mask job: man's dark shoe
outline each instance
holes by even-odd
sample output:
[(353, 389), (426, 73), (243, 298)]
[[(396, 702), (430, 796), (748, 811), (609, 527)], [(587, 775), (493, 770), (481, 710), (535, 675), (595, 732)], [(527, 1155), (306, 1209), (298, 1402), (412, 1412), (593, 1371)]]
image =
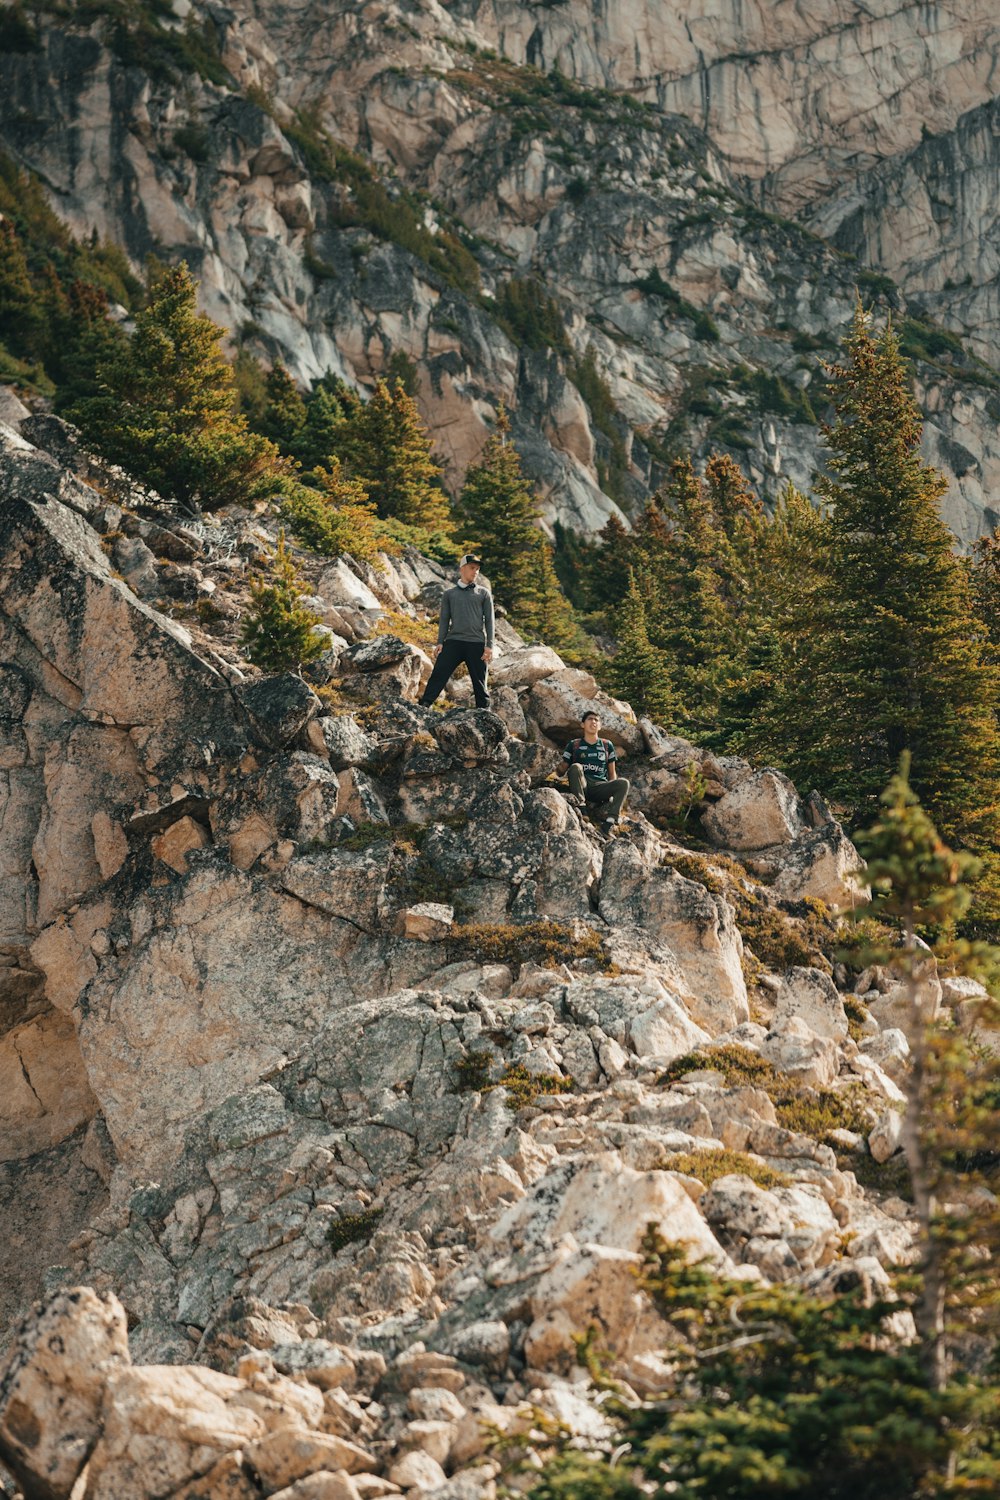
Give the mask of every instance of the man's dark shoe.
[(607, 818), (601, 821), (601, 830), (606, 836), (610, 835), (617, 825), (615, 819), (611, 818)]

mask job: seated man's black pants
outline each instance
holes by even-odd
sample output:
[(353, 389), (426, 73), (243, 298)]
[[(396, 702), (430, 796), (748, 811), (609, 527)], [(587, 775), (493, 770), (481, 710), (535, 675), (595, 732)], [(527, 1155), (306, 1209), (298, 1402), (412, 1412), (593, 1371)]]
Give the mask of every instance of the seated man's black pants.
[(442, 646), (425, 689), (419, 701), (423, 706), (430, 706), (438, 697), (453, 674), (463, 661), (467, 664), (472, 682), (476, 707), (485, 709), (490, 707), (490, 697), (486, 687), (487, 665), (483, 658), (483, 643), (448, 639)]

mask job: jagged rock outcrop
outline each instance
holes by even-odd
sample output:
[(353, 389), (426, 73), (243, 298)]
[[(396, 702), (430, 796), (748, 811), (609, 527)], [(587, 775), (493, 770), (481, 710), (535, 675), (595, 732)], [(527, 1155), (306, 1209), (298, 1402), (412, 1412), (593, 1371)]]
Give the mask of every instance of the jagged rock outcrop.
[[(608, 837), (554, 780), (564, 723), (547, 716), (553, 695), (581, 685), (554, 653), (525, 647), (505, 623), (504, 711), (418, 707), (422, 654), (402, 637), (432, 566), (414, 556), (365, 572), (394, 623), (343, 606), (344, 641), (316, 692), (297, 677), (261, 678), (239, 655), (236, 620), (272, 520), (223, 511), (210, 530), (186, 527), (191, 583), (211, 576), (225, 605), (207, 627), (191, 601), (175, 620), (174, 567), (156, 561), (156, 593), (139, 598), (108, 564), (98, 491), (17, 437), (4, 434), (0, 624), (6, 680), (0, 822), (13, 899), (5, 908), (1, 1046), (27, 1085), (3, 1098), (19, 1159), (0, 1170), (7, 1241), (23, 1248), (12, 1296), (49, 1295), (17, 1334), (0, 1383), (0, 1457), (32, 1493), (97, 1500), (394, 1494), (494, 1500), (503, 1460), (486, 1452), (485, 1425), (528, 1438), (539, 1410), (600, 1446), (613, 1437), (579, 1367), (574, 1336), (592, 1324), (618, 1376), (639, 1394), (656, 1391), (674, 1335), (634, 1277), (649, 1223), (734, 1276), (813, 1285), (839, 1270), (872, 1278), (912, 1252), (912, 1209), (860, 1186), (851, 1166), (890, 1158), (907, 1059), (890, 975), (868, 971), (845, 1009), (846, 977), (803, 963), (771, 972), (757, 952), (771, 923), (802, 947), (819, 906), (780, 896), (779, 881), (800, 879), (802, 841), (819, 835), (851, 848), (820, 800), (736, 759), (715, 757), (616, 704), (638, 793), (627, 822)], [(692, 856), (642, 797), (695, 765), (707, 791), (696, 812), (729, 852)], [(811, 1099), (818, 1088), (851, 1109), (834, 1145), (795, 1129), (770, 1096)], [(148, 502), (119, 510), (123, 528), (158, 554), (180, 523)], [(38, 1181), (48, 1172), (82, 1197), (60, 1240), (39, 1207)], [(322, 600), (322, 562), (300, 555), (310, 586)], [(754, 1084), (730, 1073), (734, 1055), (754, 1062)]]

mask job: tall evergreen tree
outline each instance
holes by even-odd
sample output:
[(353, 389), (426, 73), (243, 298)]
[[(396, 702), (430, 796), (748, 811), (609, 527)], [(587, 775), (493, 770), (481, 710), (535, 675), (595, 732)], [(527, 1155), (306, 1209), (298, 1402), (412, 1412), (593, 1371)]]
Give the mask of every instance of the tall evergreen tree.
[(468, 469), (458, 505), (462, 523), (481, 550), (497, 601), (515, 613), (528, 604), (531, 591), (530, 573), (536, 564), (541, 535), (537, 525), (538, 502), (522, 472), (519, 456), (510, 438), (510, 421), (502, 404), (498, 410), (495, 428), (488, 438), (479, 461)]
[(826, 523), (820, 511), (789, 483), (778, 497), (773, 517), (757, 534), (747, 562), (747, 593), (742, 617), (744, 649), (741, 666), (724, 697), (720, 714), (720, 737), (725, 746), (759, 760), (788, 765), (809, 733), (813, 710), (810, 686), (812, 647), (821, 617), (818, 599), (825, 585)]
[(537, 539), (533, 556), (521, 568), (522, 594), (514, 620), (518, 629), (558, 651), (568, 651), (580, 646), (583, 639), (580, 629), (574, 620), (572, 608), (563, 591), (556, 572), (553, 550), (541, 532), (536, 532)]
[(196, 311), (196, 286), (185, 263), (166, 271), (152, 288), (148, 306), (138, 314), (132, 339), (113, 350), (97, 370), (98, 394), (79, 401), (70, 414), (96, 449), (140, 480), (184, 504), (211, 509), (233, 501), (243, 503), (274, 494), (283, 481), (284, 467), (272, 442), (252, 432), (236, 409), (233, 374), (220, 349), (223, 329)]
[(586, 583), (587, 605), (594, 610), (612, 610), (624, 596), (628, 587), (629, 572), (635, 561), (632, 550), (632, 535), (617, 512), (612, 512), (599, 534), (601, 541), (600, 549), (588, 558)]
[(306, 423), (307, 412), (306, 403), (285, 365), (279, 359), (266, 376), (266, 402), (259, 430), (279, 447), (285, 456), (295, 456), (296, 447)]
[(672, 467), (667, 485), (657, 498), (670, 519), (669, 539), (660, 576), (652, 578), (647, 616), (651, 641), (665, 654), (678, 697), (686, 708), (688, 726), (701, 736), (717, 728), (721, 698), (734, 673), (733, 658), (741, 649), (741, 632), (734, 603), (739, 566), (735, 551), (723, 527), (716, 521), (711, 500), (689, 459), (678, 459)]
[(629, 578), (628, 590), (619, 607), (616, 633), (619, 648), (609, 664), (608, 676), (616, 693), (631, 704), (637, 714), (648, 716), (660, 724), (671, 724), (677, 716), (677, 705), (668, 669), (661, 652), (651, 644), (647, 628), (644, 600), (633, 571)]
[(294, 455), (308, 473), (329, 464), (334, 456), (347, 419), (343, 403), (327, 385), (317, 383), (307, 399), (305, 420), (294, 446)]
[(44, 352), (45, 320), (39, 297), (33, 287), (23, 246), (12, 224), (4, 219), (0, 224), (0, 338), (14, 354), (21, 358), (40, 359)]
[(795, 768), (856, 806), (872, 805), (903, 749), (912, 751), (913, 787), (947, 837), (994, 837), (1000, 753), (996, 719), (998, 672), (984, 660), (983, 632), (976, 621), (968, 569), (954, 554), (954, 540), (937, 511), (947, 482), (919, 456), (921, 422), (893, 328), (874, 336), (860, 301), (846, 343), (846, 362), (830, 370), (830, 392), (838, 419), (825, 433), (830, 474), (816, 485), (828, 509), (829, 554), (807, 690), (813, 706), (806, 739)]
[(338, 441), (338, 455), (351, 475), (362, 482), (382, 518), (394, 518), (409, 526), (433, 531), (448, 530), (452, 522), (448, 498), (440, 483), (441, 471), (432, 456), (430, 442), (412, 397), (397, 383), (392, 386), (380, 379), (370, 399), (348, 420)]

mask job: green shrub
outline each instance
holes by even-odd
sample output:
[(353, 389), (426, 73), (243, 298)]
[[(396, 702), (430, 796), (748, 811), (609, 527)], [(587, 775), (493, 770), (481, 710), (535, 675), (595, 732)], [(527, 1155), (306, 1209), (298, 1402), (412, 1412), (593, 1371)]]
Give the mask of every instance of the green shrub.
[(191, 123), (178, 129), (174, 134), (174, 143), (192, 160), (200, 164), (208, 161), (210, 141), (209, 133), (202, 125)]
[(341, 1215), (330, 1223), (327, 1233), (327, 1240), (334, 1254), (349, 1244), (369, 1241), (374, 1233), (384, 1213), (383, 1208), (371, 1208), (354, 1214)]
[(687, 1054), (671, 1063), (661, 1076), (663, 1084), (677, 1082), (689, 1073), (709, 1068), (722, 1074), (728, 1087), (754, 1087), (765, 1091), (774, 1103), (778, 1123), (784, 1128), (826, 1143), (832, 1131), (840, 1129), (866, 1133), (874, 1122), (873, 1110), (867, 1090), (859, 1083), (840, 1091), (797, 1084), (757, 1053), (736, 1044), (727, 1044)]
[(471, 1050), (454, 1065), (458, 1080), (457, 1092), (482, 1092), (489, 1086), (489, 1074), (493, 1060), (492, 1054), (484, 1050)]
[(595, 930), (586, 927), (577, 935), (572, 928), (554, 921), (538, 921), (522, 924), (474, 924), (454, 926), (448, 943), (451, 957), (471, 959), (478, 963), (505, 963), (517, 969), (525, 962), (533, 962), (549, 967), (586, 961), (607, 970), (608, 962), (603, 940)]
[(300, 582), (293, 562), (287, 550), (283, 531), (279, 538), (269, 577), (255, 579), (251, 583), (252, 600), (241, 635), (241, 641), (251, 662), (266, 672), (274, 673), (296, 670), (321, 654), (324, 648), (323, 638), (313, 633), (320, 617), (300, 604), (305, 591)]
[(513, 1112), (532, 1105), (539, 1096), (573, 1092), (574, 1083), (572, 1077), (531, 1073), (521, 1064), (509, 1063), (495, 1084), (486, 1084), (482, 1091), (487, 1092), (501, 1087), (507, 1091), (507, 1105)]
[(512, 279), (502, 284), (490, 309), (498, 321), (520, 346), (533, 350), (551, 349), (563, 353), (569, 353), (569, 343), (561, 310), (556, 299), (549, 295), (535, 277)]
[(662, 1169), (695, 1177), (708, 1187), (720, 1177), (735, 1174), (741, 1174), (749, 1177), (759, 1186), (765, 1189), (787, 1185), (792, 1180), (787, 1174), (776, 1170), (742, 1151), (716, 1150), (682, 1152), (665, 1157)]

